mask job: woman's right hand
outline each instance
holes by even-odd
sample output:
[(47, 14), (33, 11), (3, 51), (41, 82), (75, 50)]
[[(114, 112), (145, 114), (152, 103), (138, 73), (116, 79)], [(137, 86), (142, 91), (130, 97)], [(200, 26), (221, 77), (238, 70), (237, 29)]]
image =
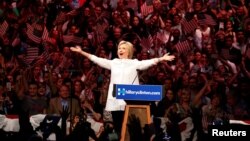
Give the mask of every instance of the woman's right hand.
[(80, 46), (75, 46), (77, 47), (70, 47), (70, 50), (76, 52), (81, 52), (82, 50)]
[(77, 52), (90, 59), (91, 56), (92, 55), (82, 50), (80, 46), (76, 46), (74, 47), (70, 47), (70, 50), (74, 52)]

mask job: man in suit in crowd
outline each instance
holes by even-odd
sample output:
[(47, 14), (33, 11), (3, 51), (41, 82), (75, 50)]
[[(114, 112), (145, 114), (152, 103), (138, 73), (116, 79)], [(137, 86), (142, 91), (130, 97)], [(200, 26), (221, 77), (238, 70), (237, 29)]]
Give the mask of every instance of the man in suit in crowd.
[(51, 99), (49, 104), (48, 113), (48, 114), (59, 115), (63, 110), (63, 106), (64, 108), (66, 107), (68, 108), (70, 116), (68, 117), (72, 117), (80, 112), (80, 108), (78, 100), (75, 99), (70, 97), (70, 91), (68, 86), (66, 85), (62, 85), (60, 88), (59, 92), (59, 96)]

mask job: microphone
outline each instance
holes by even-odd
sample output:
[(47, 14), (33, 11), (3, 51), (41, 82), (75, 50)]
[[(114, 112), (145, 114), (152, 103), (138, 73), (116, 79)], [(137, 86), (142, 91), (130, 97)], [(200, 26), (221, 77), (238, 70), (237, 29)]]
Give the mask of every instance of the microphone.
[(137, 73), (133, 81), (132, 82), (133, 85), (135, 81), (138, 76), (139, 70), (140, 69), (136, 69)]

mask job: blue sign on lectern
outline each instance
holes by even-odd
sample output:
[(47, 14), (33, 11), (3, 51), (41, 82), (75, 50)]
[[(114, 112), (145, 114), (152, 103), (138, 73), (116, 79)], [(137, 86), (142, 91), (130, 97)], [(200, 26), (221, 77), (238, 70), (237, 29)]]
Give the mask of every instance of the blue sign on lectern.
[(163, 89), (162, 85), (131, 85), (118, 84), (114, 85), (114, 88), (117, 100), (118, 99), (130, 100), (147, 101), (159, 101), (162, 99)]

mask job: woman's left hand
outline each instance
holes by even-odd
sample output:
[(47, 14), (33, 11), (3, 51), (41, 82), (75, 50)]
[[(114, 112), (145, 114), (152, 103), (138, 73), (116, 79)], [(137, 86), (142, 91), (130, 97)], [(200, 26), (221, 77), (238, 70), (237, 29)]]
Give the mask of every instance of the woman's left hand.
[(174, 55), (170, 55), (170, 53), (167, 53), (159, 59), (161, 59), (161, 61), (172, 61), (176, 58), (175, 57)]

